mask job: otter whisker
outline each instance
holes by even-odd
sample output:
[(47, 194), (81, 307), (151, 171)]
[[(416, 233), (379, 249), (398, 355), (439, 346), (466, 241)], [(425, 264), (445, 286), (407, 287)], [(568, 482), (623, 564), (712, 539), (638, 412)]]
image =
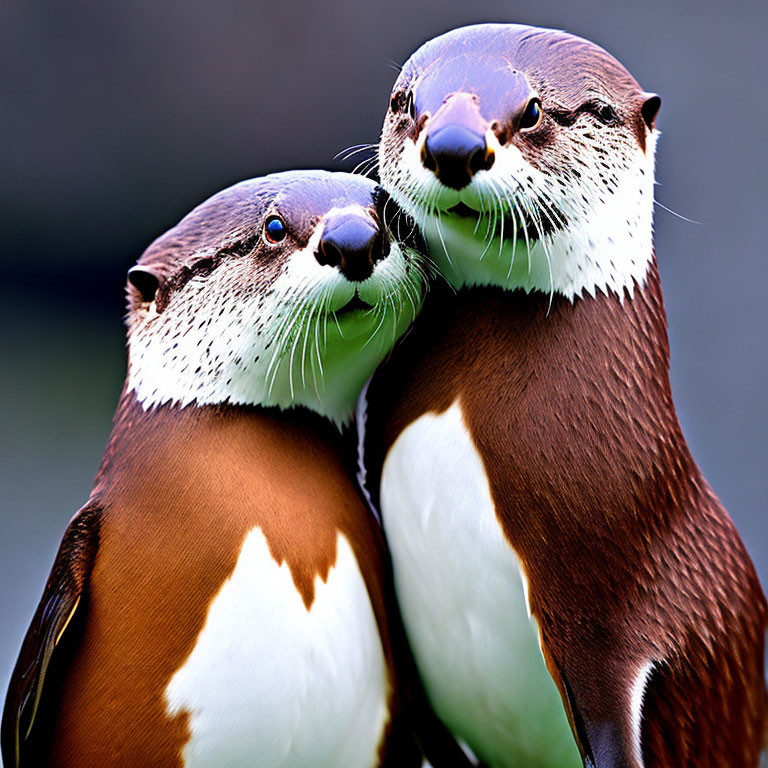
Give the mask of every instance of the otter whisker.
[(317, 324), (318, 327), (315, 336), (315, 350), (321, 378), (325, 375), (322, 362), (322, 356), (320, 346), (320, 327), (321, 321), (323, 326), (324, 346), (324, 350), (327, 346), (327, 320), (330, 291), (330, 286), (325, 286), (322, 290), (318, 300), (319, 308)]
[[(296, 291), (301, 297), (297, 307), (295, 307), (293, 312), (288, 311), (285, 318), (281, 323), (275, 335), (274, 350), (267, 373), (274, 367), (268, 393), (270, 397), (280, 368), (279, 364), (286, 355), (288, 345), (294, 329), (301, 320), (303, 312), (307, 299), (306, 289), (311, 281), (305, 278), (297, 287)], [(292, 369), (293, 357), (291, 356), (289, 363), (289, 370), (291, 389), (291, 396), (293, 397)]]
[[(393, 324), (391, 345), (394, 346), (397, 339), (397, 321), (402, 312), (403, 301), (402, 294), (398, 292), (397, 294), (393, 295), (389, 301), (390, 301), (392, 309), (392, 318)], [(396, 307), (395, 300), (399, 301), (399, 307)]]
[(364, 144), (352, 145), (338, 152), (333, 158), (335, 160), (340, 160), (345, 161), (357, 154), (379, 148), (377, 144), (365, 143)]
[(332, 312), (334, 313), (331, 313), (333, 318), (340, 337), (343, 339), (344, 338), (342, 329), (339, 322), (338, 317), (336, 312)]
[(373, 331), (362, 347), (362, 349), (365, 349), (377, 335), (383, 324), (386, 314), (386, 308), (382, 306), (377, 306), (373, 311), (375, 314), (375, 316), (381, 315), (378, 323)]
[[(527, 225), (522, 227), (527, 252), (528, 262), (528, 276), (530, 277), (532, 269), (532, 262), (531, 247), (529, 235)], [(527, 213), (524, 200), (520, 200), (515, 196), (516, 201), (523, 209)]]
[(496, 235), (499, 219), (501, 222), (498, 259), (501, 261), (504, 238), (504, 217), (505, 211), (504, 198), (500, 193), (496, 182), (492, 178), (491, 183), (491, 190), (495, 203), (493, 210), (494, 215), (493, 222), (493, 232), (491, 237), (482, 252), (479, 260), (482, 260), (489, 249), (493, 239)]
[(309, 339), (309, 333), (313, 328), (313, 319), (314, 313), (317, 308), (317, 301), (309, 299), (307, 303), (308, 312), (304, 334), (304, 341), (302, 346), (301, 361), (302, 387), (306, 387), (306, 358), (307, 346)]
[[(405, 295), (411, 305), (412, 313), (411, 322), (415, 321), (418, 312), (417, 303), (419, 295), (419, 291), (417, 285), (408, 280), (409, 281), (404, 282)], [(421, 275), (417, 273), (416, 278), (420, 284), (421, 282)], [(415, 299), (411, 294), (412, 289), (415, 294)]]
[(283, 342), (282, 333), (285, 326), (288, 321), (293, 315), (289, 312), (285, 312), (285, 319), (280, 322), (278, 329), (274, 332), (272, 344), (272, 352), (265, 377), (268, 382), (268, 398), (271, 398), (272, 392), (279, 367), (279, 362), (283, 356)]
[[(475, 226), (473, 230), (473, 237), (477, 236), (477, 232), (481, 221), (486, 215), (485, 195), (482, 190), (478, 190), (478, 195), (480, 203), (480, 213), (477, 217), (475, 222)], [(487, 230), (486, 233), (487, 236)]]
[(292, 400), (294, 397), (294, 381), (293, 377), (294, 363), (296, 350), (301, 339), (305, 313), (308, 300), (305, 295), (300, 312), (297, 316), (297, 323), (293, 323), (296, 330), (289, 357), (289, 383)]
[[(295, 342), (296, 338), (298, 338), (298, 334), (294, 334), (294, 329), (300, 325), (303, 306), (303, 301), (300, 309), (297, 309), (294, 318), (289, 327), (289, 330), (286, 334), (286, 349), (282, 355), (288, 357), (288, 369), (289, 383), (291, 398), (295, 397), (293, 381), (293, 369)], [(295, 340), (291, 345), (291, 338)]]
[(368, 177), (371, 172), (378, 169), (378, 158), (375, 157), (369, 158), (359, 163), (352, 171), (353, 174), (362, 175)]
[(682, 220), (688, 223), (697, 224), (701, 224), (701, 222), (689, 218), (683, 215), (678, 213), (672, 209), (666, 206), (654, 198), (653, 203), (665, 211)]
[(494, 185), (493, 189), (497, 200), (498, 210), (498, 218), (500, 223), (499, 230), (499, 245), (497, 258), (500, 262), (503, 256), (504, 236), (505, 206), (505, 201)]
[[(393, 278), (388, 278), (384, 287), (385, 291), (380, 301), (382, 309), (382, 317), (379, 325), (377, 328), (377, 333), (386, 319), (389, 309), (392, 310), (393, 325), (396, 334), (397, 321), (401, 313), (398, 309), (395, 303), (396, 298), (402, 301), (400, 293), (397, 289), (397, 285)], [(394, 343), (396, 336), (395, 336), (392, 343)]]
[(518, 211), (522, 210), (525, 214), (530, 216), (525, 196), (519, 194), (520, 186), (520, 182), (513, 177), (516, 187), (507, 184), (505, 199), (510, 200), (512, 205), (511, 209), (511, 213), (514, 224), (513, 229), (513, 260), (508, 270), (507, 279), (510, 277), (516, 244), (518, 239), (518, 229), (522, 229), (523, 234), (523, 238), (525, 242), (528, 260), (528, 274), (530, 278), (532, 267), (532, 259), (530, 238), (525, 220), (521, 218), (518, 227)]
[(491, 187), (490, 193), (493, 198), (492, 204), (490, 206), (487, 216), (486, 232), (484, 238), (486, 244), (479, 258), (481, 262), (489, 249), (495, 235), (497, 223), (498, 209), (498, 200), (494, 193), (493, 187)]
[(518, 244), (518, 213), (515, 207), (512, 212), (512, 225), (513, 229), (512, 236), (512, 250), (509, 268), (506, 276), (507, 282), (510, 278), (515, 261), (517, 242)]
[(442, 230), (442, 212), (438, 210), (436, 222), (437, 222), (437, 229), (443, 250), (448, 261), (451, 266), (453, 266), (450, 256), (447, 249)]
[(503, 206), (503, 202), (499, 197), (498, 203), (499, 209), (499, 213), (498, 217), (499, 221), (499, 237), (498, 235), (499, 244), (497, 257), (497, 261), (501, 261), (503, 256), (504, 236), (504, 224), (505, 218)]
[[(308, 364), (312, 375), (316, 393), (319, 395), (317, 384), (317, 370), (312, 353), (313, 351), (312, 346), (317, 347), (318, 341), (320, 320), (322, 312), (322, 308), (321, 299), (323, 295), (324, 288), (320, 286), (319, 290), (315, 290), (311, 299), (310, 310), (307, 323), (308, 329), (304, 344), (304, 349), (302, 352), (302, 366)], [(307, 352), (307, 343), (310, 329), (315, 343), (309, 347)], [(304, 359), (306, 351), (306, 364)], [(320, 361), (320, 366), (322, 370), (322, 364)]]
[(541, 244), (547, 263), (549, 279), (549, 303), (547, 312), (547, 316), (551, 309), (554, 293), (554, 284), (550, 252), (548, 243), (543, 231), (544, 227), (539, 212), (540, 209), (526, 202), (526, 210), (538, 234), (538, 239)]

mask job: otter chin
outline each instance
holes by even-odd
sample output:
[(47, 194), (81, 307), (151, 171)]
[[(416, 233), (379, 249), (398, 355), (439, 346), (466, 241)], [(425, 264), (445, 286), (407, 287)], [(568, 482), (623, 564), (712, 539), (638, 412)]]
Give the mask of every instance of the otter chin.
[(367, 390), (362, 474), (386, 532), (404, 625), (430, 702), (448, 729), (491, 768), (722, 768), (756, 768), (768, 725), (763, 655), (767, 608), (754, 567), (729, 516), (707, 484), (689, 451), (677, 418), (669, 383), (669, 342), (652, 232), (657, 96), (646, 92), (616, 59), (596, 44), (563, 32), (519, 25), (485, 24), (455, 30), (423, 44), (406, 62), (394, 86), (381, 135), (378, 166), (385, 191), (421, 226), (438, 279), (411, 333), (377, 372)]

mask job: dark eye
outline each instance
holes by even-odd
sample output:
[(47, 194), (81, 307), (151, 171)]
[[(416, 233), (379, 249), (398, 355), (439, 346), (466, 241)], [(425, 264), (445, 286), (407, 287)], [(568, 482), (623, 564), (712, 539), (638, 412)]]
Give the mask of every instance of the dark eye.
[(520, 130), (531, 130), (539, 126), (543, 118), (543, 112), (540, 100), (535, 97), (530, 99), (521, 117), (519, 127)]
[(272, 243), (277, 243), (283, 240), (287, 233), (287, 228), (282, 218), (276, 215), (271, 215), (266, 220), (264, 226), (264, 231), (266, 239)]
[(596, 116), (605, 124), (614, 124), (617, 120), (617, 115), (614, 109), (610, 105), (602, 104), (597, 107), (595, 111)]

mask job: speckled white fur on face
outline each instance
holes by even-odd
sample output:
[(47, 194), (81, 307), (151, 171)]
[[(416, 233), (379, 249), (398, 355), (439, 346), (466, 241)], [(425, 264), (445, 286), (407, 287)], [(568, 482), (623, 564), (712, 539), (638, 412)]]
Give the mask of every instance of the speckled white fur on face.
[[(611, 152), (607, 160), (590, 155), (586, 147), (580, 156), (584, 164), (578, 177), (556, 178), (533, 167), (513, 144), (502, 147), (490, 131), (486, 137), (497, 158), (490, 170), (480, 170), (469, 185), (460, 191), (443, 186), (421, 163), (420, 156), (424, 133), (415, 142), (407, 137), (398, 159), (381, 156), (382, 182), (396, 202), (412, 215), (426, 235), (431, 258), (453, 286), (496, 285), (506, 288), (560, 293), (570, 299), (599, 291), (633, 295), (634, 285), (643, 283), (652, 255), (654, 153), (658, 131), (648, 133), (645, 153), (630, 136), (618, 144), (621, 151)], [(552, 233), (534, 239), (510, 226), (516, 209), (523, 210), (539, 231)], [(479, 213), (477, 218), (463, 218), (447, 211), (461, 202)]]
[[(129, 361), (128, 384), (146, 409), (168, 402), (180, 405), (225, 403), (286, 407), (306, 406), (341, 424), (350, 418), (362, 385), (417, 315), (423, 295), (423, 273), (415, 254), (392, 243), (389, 255), (377, 263), (372, 276), (362, 282), (352, 283), (334, 267), (318, 263), (315, 253), (322, 234), (322, 219), (305, 247), (291, 254), (277, 275), (269, 274), (269, 280), (257, 279), (252, 255), (235, 258), (218, 265), (210, 274), (194, 276), (174, 294), (160, 313), (154, 302), (132, 317), (129, 335)], [(370, 311), (356, 310), (335, 314), (356, 295), (373, 307)], [(369, 215), (358, 205), (360, 216)]]

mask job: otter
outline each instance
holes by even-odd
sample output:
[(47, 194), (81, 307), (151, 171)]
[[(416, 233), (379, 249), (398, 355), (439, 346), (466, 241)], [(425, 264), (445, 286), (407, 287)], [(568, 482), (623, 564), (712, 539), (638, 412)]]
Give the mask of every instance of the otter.
[(657, 96), (646, 92), (616, 59), (595, 44), (567, 33), (521, 25), (485, 24), (454, 30), (423, 45), (405, 64), (393, 89), (379, 147), (380, 183), (423, 230), (438, 278), (414, 331), (374, 377), (363, 403), (365, 483), (380, 513), (392, 556), (397, 594), (408, 636), (430, 701), (446, 726), (488, 766), (628, 768), (756, 768), (768, 721), (763, 660), (767, 605), (752, 563), (730, 518), (695, 465), (677, 420), (668, 379), (669, 343), (652, 233)]
[(339, 426), (349, 422), (360, 387), (412, 320), (423, 298), (424, 274), (415, 240), (396, 241), (384, 225), (374, 183), (345, 174), (306, 171), (282, 173), (245, 181), (213, 196), (150, 246), (128, 274), (128, 371), (109, 442), (90, 498), (68, 527), (11, 679), (3, 715), (2, 748), (5, 766), (239, 766), (324, 767), (420, 766), (422, 757), (405, 714), (405, 689), (397, 663), (396, 620), (388, 616), (387, 559), (378, 525), (369, 515), (345, 461)]

